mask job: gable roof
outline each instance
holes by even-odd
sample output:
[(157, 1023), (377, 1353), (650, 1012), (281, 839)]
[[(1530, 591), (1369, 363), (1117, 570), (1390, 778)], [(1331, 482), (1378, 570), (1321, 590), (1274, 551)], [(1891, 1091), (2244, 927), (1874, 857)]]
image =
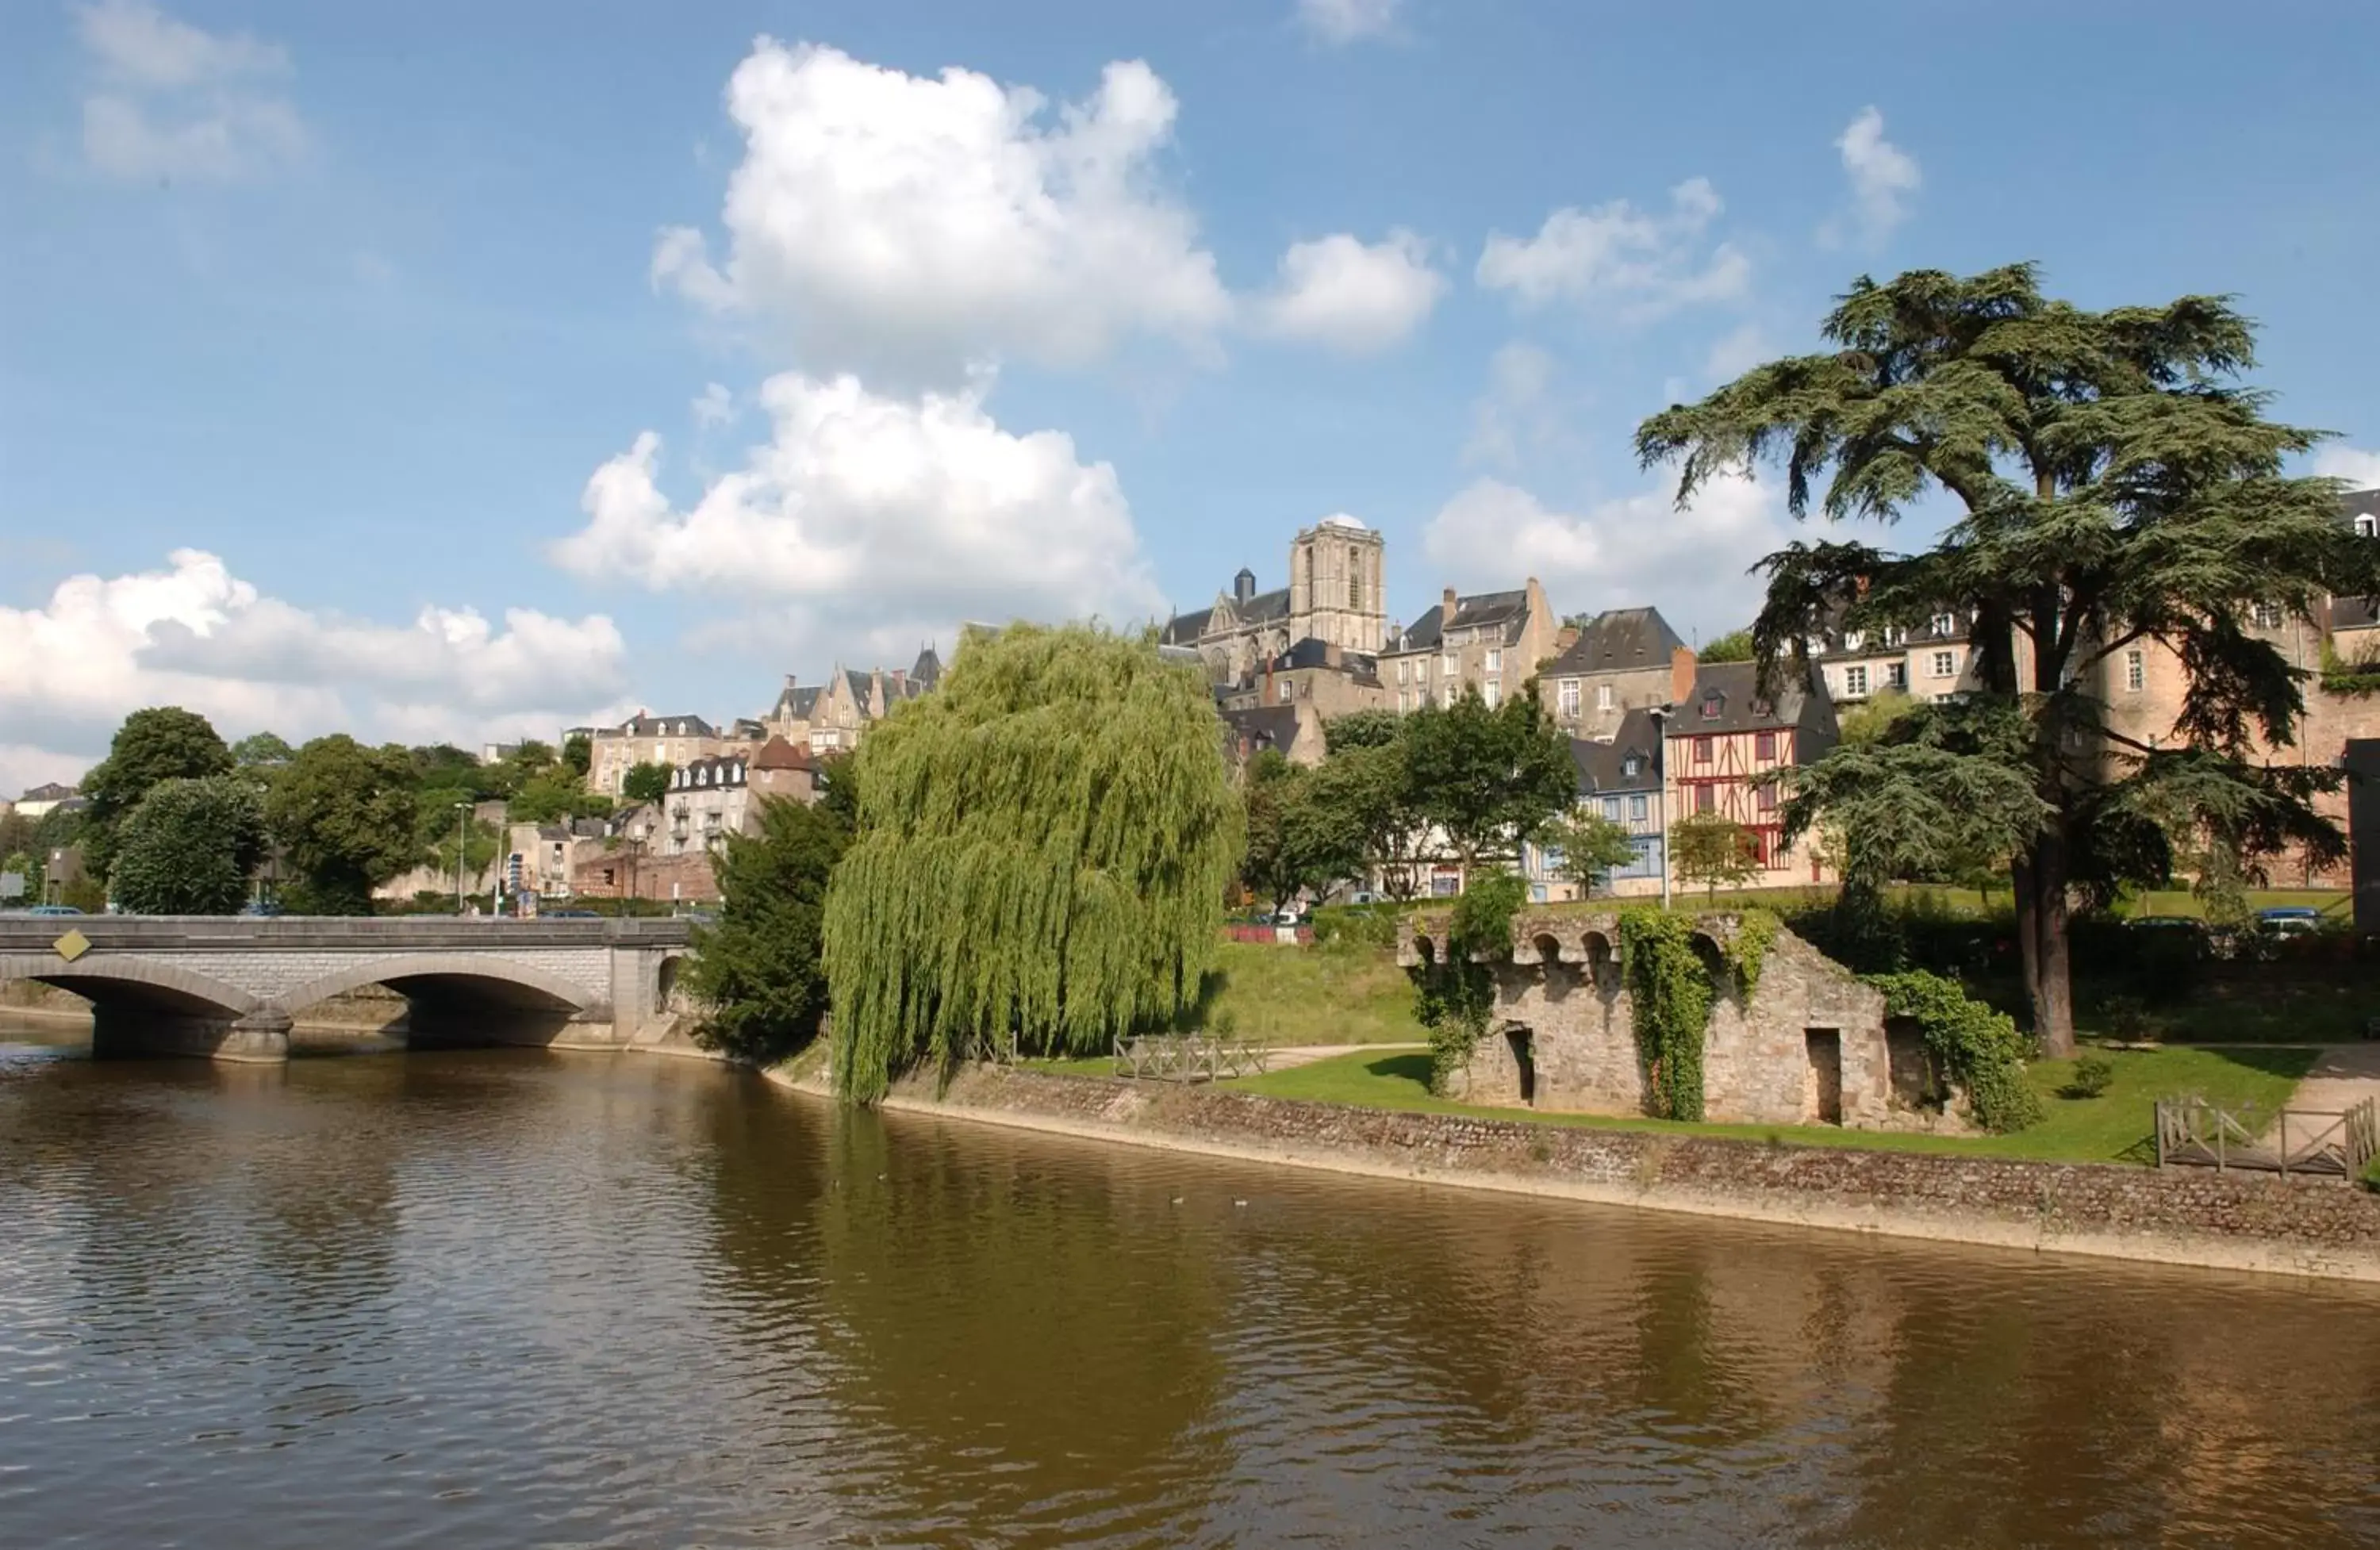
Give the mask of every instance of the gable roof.
[(1525, 588), (1458, 597), (1453, 620), (1445, 621), (1443, 602), (1427, 610), (1400, 637), (1393, 649), (1399, 653), (1436, 648), (1445, 635), (1452, 632), (1501, 626), (1505, 644), (1517, 640), (1527, 621), (1528, 594)]
[[(1647, 708), (1638, 707), (1626, 711), (1611, 741), (1572, 739), (1571, 753), (1579, 774), (1579, 793), (1643, 793), (1658, 790), (1660, 784), (1655, 750), (1659, 738)], [(1631, 757), (1638, 763), (1633, 776), (1626, 771)]]
[(1546, 672), (1550, 676), (1670, 668), (1673, 652), (1685, 645), (1655, 607), (1609, 610), (1597, 614), (1583, 627), (1577, 640), (1557, 658)]
[(1255, 594), (1244, 602), (1223, 595), (1207, 609), (1173, 614), (1159, 636), (1162, 645), (1194, 645), (1209, 635), (1279, 622), (1290, 616), (1291, 589), (1286, 587)]
[[(1285, 651), (1272, 659), (1269, 664), (1273, 672), (1306, 669), (1334, 669), (1330, 658), (1330, 646), (1318, 637), (1306, 636), (1295, 642)], [(1374, 657), (1361, 653), (1342, 651), (1335, 668), (1360, 683), (1378, 684), (1377, 662)]]
[(771, 736), (750, 758), (750, 768), (755, 770), (808, 769), (814, 768), (815, 760), (807, 744), (791, 744), (781, 736)]
[(1220, 717), (1236, 740), (1246, 743), (1250, 753), (1269, 747), (1287, 755), (1294, 744), (1300, 727), (1295, 707), (1287, 705), (1266, 705), (1243, 709), (1220, 711)]
[(1813, 711), (1823, 710), (1823, 730), (1830, 739), (1834, 732), (1831, 702), (1822, 694), (1813, 695), (1806, 684), (1791, 680), (1790, 670), (1781, 664), (1773, 699), (1759, 694), (1755, 662), (1698, 664), (1693, 691), (1670, 718), (1668, 736), (1683, 737), (1752, 732), (1821, 729)]
[(688, 715), (652, 716), (641, 713), (612, 730), (613, 735), (636, 737), (689, 736), (716, 738), (717, 731), (700, 717)]
[(937, 652), (931, 643), (922, 647), (909, 672), (909, 681), (922, 688), (929, 689), (937, 685), (942, 672), (942, 665)]

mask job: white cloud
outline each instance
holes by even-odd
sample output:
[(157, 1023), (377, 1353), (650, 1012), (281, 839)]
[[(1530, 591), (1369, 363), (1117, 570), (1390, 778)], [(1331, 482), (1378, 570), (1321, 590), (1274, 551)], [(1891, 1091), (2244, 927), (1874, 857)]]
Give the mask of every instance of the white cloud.
[(1431, 264), (1427, 246), (1414, 234), (1400, 227), (1378, 244), (1367, 246), (1351, 235), (1338, 234), (1292, 245), (1281, 259), (1278, 285), (1257, 307), (1257, 324), (1263, 332), (1353, 354), (1375, 353), (1403, 340), (1422, 323), (1448, 287), (1445, 278)]
[(175, 704), (206, 714), (228, 738), (268, 727), (294, 740), (341, 730), (369, 740), (470, 739), (532, 729), (548, 737), (558, 724), (613, 710), (625, 693), (625, 644), (612, 621), (599, 614), (573, 622), (526, 610), (509, 611), (501, 629), (474, 611), (425, 608), (408, 627), (313, 612), (261, 594), (212, 553), (176, 550), (165, 569), (109, 577), (85, 574), (67, 578), (41, 608), (0, 610), (0, 719), (13, 743), (0, 753), (0, 769), (83, 768), (100, 757), (121, 717), (146, 705)]
[(2380, 453), (2331, 444), (2321, 448), (2314, 456), (2313, 472), (2320, 476), (2343, 479), (2357, 490), (2380, 487)]
[(1830, 245), (1854, 239), (1871, 245), (1880, 242), (1909, 215), (1909, 200), (1922, 186), (1921, 171), (1915, 159), (1883, 138), (1884, 119), (1877, 107), (1864, 107), (1835, 142), (1851, 186), (1852, 208), (1847, 218), (1829, 222), (1820, 235)]
[(701, 232), (667, 229), (656, 243), (651, 277), (706, 308), (783, 325), (807, 365), (949, 385), (971, 365), (1013, 355), (1068, 366), (1100, 358), (1128, 338), (1151, 334), (1207, 348), (1232, 309), (1188, 209), (1160, 185), (1155, 163), (1171, 139), (1178, 104), (1169, 87), (1143, 62), (1111, 62), (1089, 100), (1051, 107), (1038, 91), (955, 67), (930, 79), (868, 65), (829, 47), (785, 45), (762, 38), (731, 77), (725, 103), (747, 144), (723, 203), (724, 259), (715, 265)]
[(739, 601), (755, 611), (711, 631), (712, 640), (757, 635), (780, 647), (797, 642), (820, 651), (851, 653), (888, 634), (915, 644), (965, 619), (1105, 617), (1115, 622), (1148, 615), (1163, 606), (1141, 556), (1128, 504), (1111, 465), (1080, 463), (1070, 436), (1050, 430), (1018, 435), (1002, 429), (983, 408), (988, 377), (961, 391), (906, 399), (877, 395), (849, 375), (824, 381), (788, 371), (764, 382), (758, 396), (773, 421), (771, 441), (751, 450), (745, 467), (714, 481), (688, 509), (675, 509), (656, 484), (661, 442), (650, 431), (594, 473), (582, 499), (587, 527), (552, 546), (555, 562), (577, 575)]
[(78, 30), (98, 78), (82, 103), (85, 159), (101, 173), (126, 178), (236, 179), (298, 160), (310, 143), (304, 126), (292, 105), (264, 83), (289, 71), (286, 50), (245, 35), (215, 35), (174, 18), (143, 0), (101, 0), (78, 10)]
[(1738, 475), (1709, 481), (1684, 510), (1676, 509), (1674, 482), (1575, 514), (1550, 509), (1528, 490), (1492, 478), (1478, 478), (1444, 504), (1425, 527), (1423, 549), (1439, 576), (1463, 588), (1512, 587), (1523, 575), (1537, 576), (1563, 613), (1652, 604), (1682, 628), (1699, 628), (1706, 636), (1740, 626), (1757, 610), (1761, 584), (1743, 568), (1787, 541), (1782, 500), (1756, 477)]
[(1463, 462), (1512, 469), (1518, 466), (1526, 451), (1564, 440), (1561, 418), (1551, 400), (1555, 364), (1552, 357), (1542, 348), (1522, 342), (1512, 342), (1500, 348), (1490, 359), (1487, 392), (1473, 404), (1473, 429), (1461, 454)]
[(1326, 42), (1342, 45), (1360, 41), (1389, 36), (1397, 30), (1403, 0), (1296, 0), (1296, 17), (1311, 34)]
[(1565, 206), (1550, 213), (1535, 237), (1515, 237), (1491, 231), (1477, 264), (1475, 277), (1483, 287), (1508, 291), (1523, 308), (1542, 308), (1558, 302), (1640, 321), (1695, 304), (1738, 299), (1749, 288), (1750, 259), (1724, 241), (1704, 252), (1704, 237), (1724, 205), (1709, 180), (1696, 176), (1672, 188), (1667, 212), (1641, 211), (1623, 198), (1586, 210)]

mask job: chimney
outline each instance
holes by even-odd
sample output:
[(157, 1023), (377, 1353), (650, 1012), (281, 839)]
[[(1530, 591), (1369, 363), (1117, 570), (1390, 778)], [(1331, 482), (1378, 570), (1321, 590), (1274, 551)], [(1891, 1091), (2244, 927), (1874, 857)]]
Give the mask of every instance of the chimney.
[(1458, 593), (1453, 587), (1446, 587), (1442, 592), (1441, 628), (1451, 625), (1452, 622), (1458, 607)]

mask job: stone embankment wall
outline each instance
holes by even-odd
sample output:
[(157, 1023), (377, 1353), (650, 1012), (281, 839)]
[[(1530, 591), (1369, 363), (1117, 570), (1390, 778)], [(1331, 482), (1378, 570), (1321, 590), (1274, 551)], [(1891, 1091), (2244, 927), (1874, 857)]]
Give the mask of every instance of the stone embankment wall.
[[(1903, 1152), (1785, 1145), (1708, 1137), (1393, 1111), (1259, 1097), (1225, 1090), (1072, 1078), (992, 1068), (967, 1069), (938, 1096), (930, 1080), (904, 1083), (886, 1107), (1208, 1155), (1779, 1223), (2187, 1265), (2380, 1281), (2380, 1195), (2333, 1181), (2282, 1181), (2274, 1176), (2104, 1165), (2064, 1165)], [(823, 1095), (822, 1063), (810, 1060), (771, 1074), (784, 1084)]]

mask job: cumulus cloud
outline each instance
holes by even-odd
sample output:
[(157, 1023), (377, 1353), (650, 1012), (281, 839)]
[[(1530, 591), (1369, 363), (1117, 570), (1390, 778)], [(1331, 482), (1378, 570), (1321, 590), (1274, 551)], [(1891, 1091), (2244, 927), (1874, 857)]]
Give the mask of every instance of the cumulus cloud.
[(663, 231), (654, 248), (652, 280), (707, 309), (781, 327), (807, 365), (949, 386), (972, 365), (1013, 356), (1058, 366), (1087, 363), (1135, 336), (1160, 336), (1207, 349), (1232, 307), (1187, 208), (1162, 185), (1156, 163), (1171, 139), (1178, 107), (1172, 91), (1144, 62), (1111, 62), (1089, 99), (1051, 107), (1038, 92), (956, 67), (925, 78), (861, 62), (828, 46), (787, 46), (764, 37), (732, 75), (725, 103), (746, 143), (723, 205), (724, 256), (714, 261), (706, 235), (685, 226)]
[(1338, 234), (1290, 246), (1281, 261), (1278, 285), (1257, 307), (1257, 327), (1272, 335), (1316, 344), (1349, 354), (1373, 354), (1402, 341), (1425, 321), (1447, 288), (1446, 279), (1432, 266), (1426, 244), (1414, 234), (1400, 227), (1377, 245), (1366, 245), (1352, 235)]
[(1676, 509), (1674, 481), (1575, 514), (1550, 508), (1531, 491), (1494, 478), (1479, 478), (1444, 504), (1424, 528), (1423, 550), (1439, 576), (1464, 588), (1510, 587), (1523, 574), (1538, 576), (1565, 613), (1656, 603), (1674, 624), (1711, 634), (1740, 626), (1757, 608), (1761, 585), (1743, 568), (1786, 541), (1786, 518), (1778, 494), (1752, 474), (1710, 480), (1684, 510)]
[(530, 729), (550, 737), (556, 725), (616, 709), (625, 691), (625, 642), (609, 618), (595, 614), (575, 622), (527, 610), (508, 611), (500, 628), (472, 609), (425, 608), (409, 625), (390, 625), (306, 610), (262, 594), (213, 554), (186, 548), (171, 553), (166, 568), (109, 577), (85, 574), (62, 581), (40, 608), (0, 608), (0, 719), (12, 743), (0, 752), (0, 772), (32, 768), (78, 771), (100, 757), (121, 717), (143, 706), (174, 703), (210, 716), (229, 737), (267, 727), (295, 740), (338, 730), (369, 739), (466, 741)]
[(302, 157), (310, 139), (295, 107), (270, 84), (291, 70), (286, 50), (243, 34), (215, 35), (170, 17), (145, 0), (100, 0), (77, 10), (78, 30), (96, 77), (82, 104), (83, 150), (90, 165), (106, 175), (130, 179), (169, 178), (228, 180), (250, 176)]
[(1690, 306), (1739, 299), (1750, 285), (1750, 259), (1725, 241), (1705, 249), (1705, 237), (1724, 206), (1709, 180), (1696, 176), (1672, 188), (1667, 211), (1643, 211), (1623, 198), (1586, 210), (1565, 206), (1551, 212), (1533, 238), (1490, 232), (1475, 269), (1476, 282), (1485, 288), (1507, 291), (1525, 309), (1560, 303), (1634, 320), (1647, 319)]
[(1398, 28), (1403, 0), (1296, 0), (1296, 18), (1313, 36), (1325, 42), (1339, 45), (1392, 35)]
[(1923, 183), (1917, 161), (1884, 138), (1884, 117), (1876, 107), (1863, 108), (1835, 142), (1851, 188), (1852, 205), (1847, 215), (1829, 222), (1820, 236), (1831, 245), (1854, 240), (1872, 246), (1887, 237), (1909, 214), (1909, 203)]
[(959, 620), (1059, 619), (1099, 614), (1114, 622), (1153, 614), (1162, 604), (1141, 555), (1128, 504), (1111, 466), (1080, 461), (1071, 438), (1060, 431), (1008, 432), (984, 408), (988, 377), (958, 391), (906, 398), (879, 395), (848, 375), (823, 380), (791, 371), (766, 381), (758, 395), (772, 424), (771, 439), (682, 511), (659, 489), (660, 439), (650, 432), (594, 472), (582, 497), (587, 526), (552, 547), (554, 560), (577, 575), (741, 600), (748, 612), (710, 635), (715, 643), (737, 636), (854, 654), (880, 637), (941, 636)]
[(722, 383), (711, 382), (707, 384), (703, 392), (690, 402), (689, 410), (698, 429), (710, 430), (724, 427), (734, 419), (735, 413), (734, 395)]
[(2313, 471), (2316, 475), (2346, 480), (2355, 490), (2380, 488), (2380, 453), (2333, 444), (2321, 448), (2314, 456)]

